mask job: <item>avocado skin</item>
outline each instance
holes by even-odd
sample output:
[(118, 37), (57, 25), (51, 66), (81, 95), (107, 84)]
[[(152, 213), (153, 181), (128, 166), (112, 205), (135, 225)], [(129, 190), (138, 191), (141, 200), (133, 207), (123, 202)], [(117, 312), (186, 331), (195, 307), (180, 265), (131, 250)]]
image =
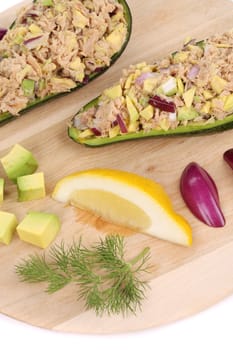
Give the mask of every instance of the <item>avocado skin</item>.
[[(77, 143), (83, 144), (87, 146), (94, 147), (102, 146), (118, 142), (137, 139), (141, 139), (151, 137), (163, 137), (168, 136), (172, 137), (177, 136), (186, 136), (204, 134), (208, 134), (217, 132), (221, 132), (233, 128), (233, 114), (232, 114), (222, 120), (216, 121), (215, 123), (205, 124), (199, 124), (184, 126), (180, 126), (175, 129), (166, 130), (153, 130), (149, 132), (139, 131), (141, 132), (124, 134), (111, 138), (91, 137), (93, 138), (80, 140), (76, 131), (76, 128), (72, 126), (72, 120), (70, 125), (68, 128), (68, 135), (71, 139)], [(84, 106), (80, 111), (84, 111), (98, 104), (99, 97), (97, 97)]]
[[(127, 46), (131, 36), (132, 28), (132, 16), (131, 11), (128, 4), (127, 4), (126, 0), (116, 0), (123, 6), (127, 23), (128, 29), (127, 36), (123, 46), (122, 46), (121, 50), (116, 53), (112, 56), (110, 65), (101, 68), (101, 70), (92, 74), (88, 78), (88, 82), (80, 83), (77, 84), (76, 87), (67, 92), (64, 92), (56, 94), (52, 94), (45, 97), (41, 99), (41, 98), (36, 99), (29, 104), (28, 104), (26, 108), (19, 112), (21, 115), (35, 107), (44, 103), (49, 100), (57, 98), (68, 94), (83, 87), (93, 80), (100, 76), (112, 66), (123, 53)], [(4, 113), (0, 114), (0, 126), (1, 126), (12, 120), (19, 118), (7, 112)], [(13, 27), (15, 22), (13, 22), (9, 28)], [(33, 0), (34, 4), (37, 0)]]

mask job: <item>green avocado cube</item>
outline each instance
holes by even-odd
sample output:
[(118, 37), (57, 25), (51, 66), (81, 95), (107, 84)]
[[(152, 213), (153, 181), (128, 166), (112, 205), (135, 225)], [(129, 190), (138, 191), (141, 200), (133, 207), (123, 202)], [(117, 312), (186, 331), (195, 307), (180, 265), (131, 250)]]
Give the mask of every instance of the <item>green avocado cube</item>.
[(16, 229), (16, 227), (18, 223), (16, 218), (14, 214), (8, 212), (2, 211), (0, 211), (0, 242), (7, 245), (11, 242), (12, 238), (13, 235)]
[(29, 97), (33, 96), (35, 87), (35, 81), (30, 79), (24, 79), (22, 82), (22, 88), (25, 96)]
[(45, 6), (53, 6), (53, 0), (42, 0), (42, 5)]
[(50, 243), (54, 240), (60, 229), (61, 225), (60, 221), (57, 215), (49, 213), (43, 212), (29, 212), (17, 227), (16, 229), (19, 236), (21, 240), (42, 248), (48, 247)]
[(183, 121), (187, 120), (187, 121), (195, 119), (199, 115), (197, 111), (193, 108), (191, 107), (189, 108), (185, 106), (178, 108), (178, 120)]
[(126, 104), (130, 119), (130, 122), (136, 122), (139, 118), (139, 114), (137, 110), (129, 96), (126, 96)]
[(0, 201), (1, 203), (4, 199), (4, 183), (5, 183), (3, 178), (0, 178)]
[(35, 172), (38, 166), (38, 164), (32, 153), (23, 147), (18, 144), (16, 144), (11, 150), (8, 154), (1, 158), (0, 160), (5, 171), (9, 179), (16, 183), (17, 178), (20, 176), (31, 174)]
[(17, 178), (17, 180), (18, 200), (22, 202), (23, 201), (29, 201), (31, 200), (44, 198), (46, 195), (44, 176), (44, 175), (41, 171), (40, 173), (36, 173), (29, 175), (22, 176)]

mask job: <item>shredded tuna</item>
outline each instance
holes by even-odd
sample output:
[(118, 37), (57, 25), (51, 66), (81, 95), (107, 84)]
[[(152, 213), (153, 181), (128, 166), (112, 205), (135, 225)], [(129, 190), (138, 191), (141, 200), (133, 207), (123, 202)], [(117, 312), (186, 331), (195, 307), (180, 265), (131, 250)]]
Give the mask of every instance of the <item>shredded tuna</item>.
[[(200, 42), (193, 40), (183, 46), (181, 50), (162, 59), (150, 65), (143, 62), (125, 69), (119, 83), (103, 92), (99, 99), (98, 105), (90, 111), (82, 111), (75, 116), (75, 121), (81, 119), (86, 121), (86, 127), (82, 123), (82, 131), (78, 137), (86, 137), (87, 131), (94, 125), (100, 132), (100, 137), (114, 137), (121, 134), (121, 130), (112, 121), (114, 116), (118, 114), (123, 115), (125, 124), (129, 132), (137, 132), (141, 131), (148, 132), (155, 129), (162, 130), (174, 129), (182, 125), (209, 124), (233, 114), (233, 30), (220, 35), (213, 36), (207, 40)], [(175, 113), (165, 112), (162, 107), (155, 106), (149, 102), (155, 96), (175, 106)], [(87, 137), (93, 137), (90, 131)]]
[[(16, 115), (31, 102), (35, 99), (44, 97), (49, 94), (65, 92), (73, 88), (79, 83), (85, 82), (92, 73), (99, 69), (110, 65), (111, 58), (121, 47), (125, 41), (127, 33), (127, 26), (123, 6), (116, 0), (53, 0), (46, 5), (42, 0), (38, 0), (34, 4), (21, 10), (13, 26), (7, 33), (0, 42), (0, 80), (1, 84), (0, 91), (0, 113), (7, 112)], [(33, 91), (24, 93), (23, 84), (24, 80), (32, 80)], [(111, 39), (114, 33), (120, 33), (120, 38), (118, 46), (114, 46)]]

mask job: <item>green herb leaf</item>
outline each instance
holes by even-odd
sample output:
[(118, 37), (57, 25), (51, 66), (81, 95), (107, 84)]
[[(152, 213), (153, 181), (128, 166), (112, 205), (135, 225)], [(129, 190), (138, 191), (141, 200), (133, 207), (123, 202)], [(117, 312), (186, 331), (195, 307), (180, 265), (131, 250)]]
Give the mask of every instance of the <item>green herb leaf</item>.
[(77, 284), (78, 298), (84, 300), (86, 309), (93, 309), (97, 315), (101, 316), (103, 313), (112, 314), (122, 314), (135, 313), (141, 309), (142, 302), (145, 298), (145, 292), (148, 286), (147, 281), (143, 278), (142, 273), (148, 272), (149, 248), (143, 249), (137, 256), (126, 262), (125, 255), (125, 243), (123, 237), (113, 235), (101, 240), (89, 249), (83, 246), (80, 241), (66, 247), (63, 242), (59, 245), (55, 245), (50, 248), (47, 259), (44, 255), (31, 255), (16, 266), (16, 272), (19, 276), (21, 281), (30, 283), (47, 282), (47, 287), (46, 292), (51, 293), (55, 292), (62, 288), (69, 283), (73, 282)]

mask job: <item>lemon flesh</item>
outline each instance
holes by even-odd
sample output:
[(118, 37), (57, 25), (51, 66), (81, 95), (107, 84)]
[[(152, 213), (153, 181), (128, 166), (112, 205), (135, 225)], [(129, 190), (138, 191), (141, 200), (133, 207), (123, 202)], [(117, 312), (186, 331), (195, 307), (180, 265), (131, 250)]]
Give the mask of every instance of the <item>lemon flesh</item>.
[(143, 233), (146, 233), (161, 239), (167, 240), (175, 243), (187, 246), (191, 245), (192, 239), (191, 228), (185, 219), (173, 210), (171, 201), (161, 186), (153, 181), (137, 175), (122, 171), (107, 169), (91, 169), (70, 175), (60, 180), (56, 185), (52, 195), (55, 200), (73, 205), (92, 212), (113, 223), (136, 229)]
[(107, 221), (111, 222), (115, 224), (124, 226), (135, 229), (144, 230), (148, 228), (151, 224), (151, 220), (149, 216), (139, 207), (133, 203), (126, 199), (110, 192), (105, 191), (103, 190), (89, 189), (87, 190), (76, 190), (72, 195), (70, 200), (70, 204), (78, 207), (95, 213), (95, 214), (100, 216)]

